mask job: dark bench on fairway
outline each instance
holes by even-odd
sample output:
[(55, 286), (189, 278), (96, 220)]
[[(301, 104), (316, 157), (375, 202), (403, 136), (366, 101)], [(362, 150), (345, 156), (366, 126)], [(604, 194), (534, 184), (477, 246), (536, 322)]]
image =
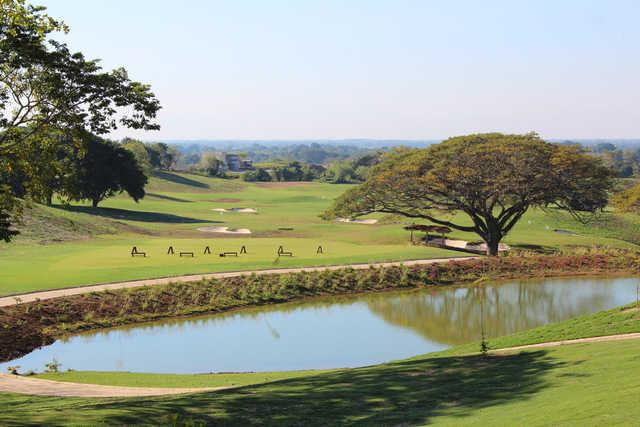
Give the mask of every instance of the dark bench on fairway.
[(281, 246), (280, 246), (277, 253), (279, 257), (282, 256), (286, 256), (293, 257), (293, 252), (289, 251), (285, 251), (283, 247)]
[(238, 253), (236, 252), (223, 252), (218, 255), (221, 257), (233, 256), (238, 257)]
[(137, 247), (134, 246), (131, 251), (131, 256), (133, 257), (137, 256), (141, 256), (146, 257), (146, 252), (142, 252), (138, 251)]
[(179, 252), (179, 256), (181, 257), (185, 256), (183, 257), (194, 257), (194, 253), (192, 252)]

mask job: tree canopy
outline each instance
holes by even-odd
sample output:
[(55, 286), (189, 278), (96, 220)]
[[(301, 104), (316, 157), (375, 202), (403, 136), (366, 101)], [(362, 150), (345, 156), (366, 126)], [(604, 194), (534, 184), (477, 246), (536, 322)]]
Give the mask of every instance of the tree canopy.
[[(130, 79), (125, 68), (120, 68), (110, 71), (103, 71), (98, 60), (87, 60), (82, 53), (72, 53), (66, 45), (51, 38), (52, 34), (69, 31), (64, 23), (47, 15), (44, 7), (28, 5), (25, 0), (0, 0), (0, 160), (20, 158), (37, 153), (38, 148), (43, 148), (43, 152), (51, 148), (36, 145), (54, 130), (71, 134), (86, 132), (105, 134), (121, 126), (135, 129), (154, 130), (160, 127), (155, 121), (160, 104), (148, 85)], [(12, 217), (16, 216), (14, 194), (8, 190), (11, 186), (1, 182), (4, 196), (0, 200), (0, 236), (7, 240), (14, 234), (8, 232)], [(46, 156), (40, 156), (38, 166), (48, 173), (54, 170), (43, 164)], [(56, 158), (55, 151), (48, 151), (50, 160)], [(20, 150), (31, 150), (31, 153), (16, 153)], [(65, 138), (66, 142), (74, 142), (75, 138)], [(57, 172), (47, 178), (57, 178)]]
[[(583, 153), (579, 147), (558, 145), (545, 142), (537, 134), (513, 135), (492, 133), (455, 137), (423, 149), (402, 149), (384, 156), (382, 162), (373, 168), (366, 182), (348, 191), (336, 200), (332, 208), (323, 214), (326, 219), (338, 216), (355, 217), (375, 212), (398, 214), (413, 218), (420, 218), (461, 231), (476, 233), (487, 243), (487, 254), (496, 255), (499, 243), (531, 207), (556, 207), (570, 212), (582, 220), (606, 206), (609, 191), (613, 184), (613, 173), (597, 159)], [(468, 219), (462, 222), (452, 218), (453, 214), (461, 214)]]
[[(0, 153), (6, 153), (31, 135), (40, 132), (45, 125), (65, 129), (85, 129), (101, 135), (117, 128), (119, 124), (129, 128), (153, 130), (160, 127), (153, 121), (161, 106), (148, 85), (130, 80), (125, 69), (121, 68), (104, 73), (97, 60), (88, 60), (80, 53), (71, 53), (67, 46), (48, 37), (52, 32), (67, 31), (67, 26), (43, 13), (45, 8), (26, 5), (24, 0), (0, 0)], [(29, 128), (28, 133), (16, 132), (21, 128)]]
[(147, 182), (147, 178), (132, 152), (118, 144), (105, 140), (93, 135), (87, 134), (84, 137), (86, 145), (86, 152), (83, 157), (76, 160), (64, 191), (71, 200), (92, 200), (92, 207), (96, 207), (103, 199), (125, 191), (137, 202), (145, 196), (144, 188)]

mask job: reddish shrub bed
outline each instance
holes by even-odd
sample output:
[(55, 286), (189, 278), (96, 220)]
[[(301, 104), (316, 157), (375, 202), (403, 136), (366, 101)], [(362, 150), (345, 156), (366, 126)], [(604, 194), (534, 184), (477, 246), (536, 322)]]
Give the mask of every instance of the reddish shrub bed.
[(11, 360), (52, 342), (58, 337), (77, 331), (193, 314), (219, 312), (243, 307), (276, 303), (317, 296), (443, 285), (459, 282), (474, 281), (482, 278), (496, 279), (625, 273), (636, 274), (640, 267), (640, 256), (633, 252), (519, 257), (500, 257), (448, 262), (440, 264), (376, 268), (365, 270), (344, 269), (340, 270), (272, 275), (252, 275), (214, 280), (99, 292), (21, 304), (0, 309), (0, 361)]

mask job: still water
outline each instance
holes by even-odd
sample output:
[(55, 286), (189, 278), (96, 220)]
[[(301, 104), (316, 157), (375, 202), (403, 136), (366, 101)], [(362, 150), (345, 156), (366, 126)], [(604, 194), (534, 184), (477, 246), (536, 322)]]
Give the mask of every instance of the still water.
[(447, 287), (353, 296), (325, 298), (302, 303), (293, 303), (207, 316), (162, 321), (75, 335), (33, 352), (19, 359), (0, 365), (0, 371), (5, 372), (7, 366), (20, 365), (22, 371), (33, 370), (42, 371), (45, 364), (54, 358), (62, 364), (61, 369), (177, 373), (260, 371), (352, 367), (378, 363), (444, 349), (453, 345), (479, 340), (481, 333), (481, 304), (483, 300), (486, 329), (489, 336), (498, 336), (622, 305), (635, 300), (638, 278), (595, 279), (573, 278), (515, 281), (477, 286)]

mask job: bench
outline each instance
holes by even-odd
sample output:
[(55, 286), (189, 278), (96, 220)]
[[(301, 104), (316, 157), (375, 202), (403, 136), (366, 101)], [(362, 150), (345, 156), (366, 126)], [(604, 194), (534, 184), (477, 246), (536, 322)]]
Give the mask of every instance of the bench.
[(211, 251), (209, 246), (207, 246), (204, 251), (204, 254), (211, 254)]
[(240, 250), (240, 254), (247, 254), (246, 246), (243, 245)]
[(146, 252), (142, 252), (138, 251), (137, 247), (133, 247), (131, 251), (131, 256), (133, 257), (137, 256), (141, 256), (146, 257)]
[(318, 246), (316, 253), (317, 254), (323, 254), (323, 248), (322, 246)]
[(220, 257), (233, 256), (238, 257), (238, 253), (236, 252), (224, 252), (219, 254)]
[(194, 257), (194, 253), (192, 252), (179, 252), (179, 256), (181, 257), (185, 256)]
[(286, 256), (293, 257), (293, 252), (289, 251), (285, 251), (283, 247), (281, 246), (280, 246), (277, 253), (279, 257), (282, 256)]
[(174, 254), (175, 252), (174, 253), (174, 248), (171, 246), (170, 245), (167, 251), (168, 256), (170, 254)]

